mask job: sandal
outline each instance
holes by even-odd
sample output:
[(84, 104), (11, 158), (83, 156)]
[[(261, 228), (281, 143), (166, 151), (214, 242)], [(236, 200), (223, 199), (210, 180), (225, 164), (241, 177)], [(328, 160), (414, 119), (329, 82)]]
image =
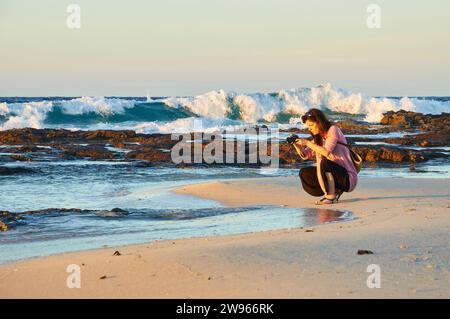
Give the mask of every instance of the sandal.
[(338, 201), (338, 197), (332, 198), (334, 199), (329, 199), (325, 197), (323, 197), (323, 198), (315, 202), (316, 205), (323, 205), (336, 203)]
[(335, 197), (336, 201), (337, 203), (340, 197), (343, 193), (343, 191), (341, 190), (337, 190), (336, 195), (336, 199)]

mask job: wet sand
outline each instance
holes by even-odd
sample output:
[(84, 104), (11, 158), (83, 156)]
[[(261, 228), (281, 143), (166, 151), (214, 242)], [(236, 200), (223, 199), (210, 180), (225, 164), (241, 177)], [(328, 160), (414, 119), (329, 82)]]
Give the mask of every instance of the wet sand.
[[(197, 238), (151, 243), (57, 255), (0, 266), (0, 298), (30, 297), (35, 298), (292, 298), (450, 298), (450, 179), (365, 178), (354, 192), (343, 195), (339, 203), (326, 208), (352, 211), (356, 217), (354, 221), (317, 226), (310, 229), (292, 229), (219, 237)], [(231, 206), (274, 204), (290, 207), (314, 207), (314, 199), (300, 189), (298, 179), (292, 177), (212, 182), (181, 187), (175, 192), (216, 200)], [(81, 269), (81, 288), (68, 289), (66, 282), (68, 275), (66, 269), (69, 264), (78, 264)], [(379, 265), (382, 288), (368, 288), (366, 281), (370, 274), (366, 268), (372, 264)], [(357, 255), (359, 249), (370, 250), (373, 254)], [(121, 256), (113, 255), (117, 249)]]

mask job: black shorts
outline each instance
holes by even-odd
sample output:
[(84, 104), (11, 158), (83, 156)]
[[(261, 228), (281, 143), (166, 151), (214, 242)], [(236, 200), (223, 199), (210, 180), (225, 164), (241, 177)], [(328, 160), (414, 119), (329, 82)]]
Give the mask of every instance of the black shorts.
[[(349, 191), (349, 178), (347, 170), (343, 167), (334, 162), (322, 157), (320, 171), (322, 175), (324, 181), (326, 181), (325, 173), (327, 172), (331, 173), (334, 179), (335, 183), (335, 188), (337, 192), (339, 190), (344, 191)], [(309, 194), (313, 196), (321, 196), (325, 195), (320, 185), (319, 180), (317, 174), (317, 168), (314, 166), (308, 166), (300, 170), (299, 175), (302, 185), (305, 191)], [(327, 183), (325, 183), (325, 187), (328, 187)]]

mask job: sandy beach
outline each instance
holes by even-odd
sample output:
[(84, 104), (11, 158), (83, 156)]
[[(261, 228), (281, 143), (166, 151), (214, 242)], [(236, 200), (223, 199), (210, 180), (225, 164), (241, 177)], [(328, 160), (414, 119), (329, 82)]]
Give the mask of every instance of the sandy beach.
[[(160, 305), (167, 314), (208, 316), (205, 299), (214, 299), (214, 304), (241, 304), (227, 313), (272, 313), (253, 307), (242, 299), (261, 299), (254, 303), (269, 307), (265, 299), (289, 299), (294, 308), (280, 307), (273, 314), (305, 313), (302, 303), (314, 304), (312, 309), (323, 315), (322, 299), (332, 299), (349, 311), (345, 299), (409, 299), (419, 308), (419, 299), (450, 299), (450, 41), (450, 1), (382, 1), (378, 2), (336, 1), (200, 1), (116, 1), (106, 9), (102, 1), (34, 1), (0, 1), (0, 86), (0, 300), (6, 299), (6, 308), (16, 310), (19, 299), (51, 299), (52, 306), (59, 299), (144, 299), (145, 313), (157, 313)], [(315, 205), (324, 189), (329, 193), (328, 205)], [(115, 304), (107, 309), (129, 313), (134, 308)], [(352, 189), (335, 202), (334, 193)], [(369, 300), (364, 307), (366, 314), (374, 309)]]
[[(450, 250), (450, 181), (445, 179), (367, 178), (361, 180), (357, 190), (343, 196), (338, 204), (333, 204), (332, 209), (352, 211), (356, 218), (348, 222), (322, 225), (309, 229), (290, 229), (228, 236), (165, 241), (50, 256), (0, 266), (0, 298), (222, 298), (450, 298), (450, 274), (449, 270)], [(277, 204), (292, 207), (313, 207), (314, 199), (306, 195), (300, 188), (297, 179), (292, 177), (212, 182), (182, 187), (175, 192), (217, 200), (227, 205)], [(67, 288), (67, 267), (70, 263), (81, 266), (81, 288)], [(372, 263), (380, 266), (381, 288), (368, 288), (366, 281), (369, 274), (367, 268)], [(373, 254), (357, 255), (359, 249), (371, 250)], [(121, 256), (113, 255), (117, 249)]]

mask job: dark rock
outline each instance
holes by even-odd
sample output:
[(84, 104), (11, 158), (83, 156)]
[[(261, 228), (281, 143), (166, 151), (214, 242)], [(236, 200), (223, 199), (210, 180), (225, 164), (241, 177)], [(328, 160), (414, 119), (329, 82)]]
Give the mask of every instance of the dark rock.
[(0, 231), (7, 231), (18, 224), (22, 218), (21, 214), (17, 214), (11, 213), (7, 211), (0, 211)]
[[(127, 142), (130, 142), (139, 143), (143, 145), (150, 145), (156, 148), (162, 148), (171, 149), (173, 146), (179, 142), (179, 140), (172, 140), (171, 135), (172, 134), (140, 134), (135, 137), (127, 140)], [(193, 139), (193, 134), (191, 134), (191, 139)], [(130, 148), (130, 145), (127, 145), (127, 148)]]
[(406, 135), (401, 138), (388, 138), (381, 140), (384, 142), (393, 144), (406, 145), (414, 145), (424, 147), (435, 147), (446, 146), (450, 145), (450, 130), (437, 130), (439, 131), (434, 131), (413, 135)]
[(149, 162), (161, 162), (170, 163), (172, 162), (171, 158), (171, 154), (166, 152), (162, 152), (161, 150), (153, 149), (155, 148), (149, 146), (145, 146), (138, 150), (129, 152), (126, 154), (126, 158), (132, 159), (136, 159), (145, 160)]
[(7, 144), (21, 144), (25, 142), (25, 141), (34, 142), (38, 141), (41, 138), (36, 135), (37, 131), (38, 132), (42, 133), (40, 134), (41, 136), (43, 132), (35, 129), (30, 128), (27, 128), (23, 129), (12, 129), (4, 131), (0, 131), (0, 143)]
[(8, 227), (5, 223), (0, 220), (0, 231), (8, 231)]
[(449, 130), (450, 126), (450, 113), (443, 113), (439, 115), (425, 115), (421, 113), (412, 112), (408, 111), (401, 110), (396, 112), (390, 111), (384, 114), (380, 124), (388, 125), (405, 128), (414, 128), (423, 130), (427, 131), (440, 130)]
[(0, 175), (7, 175), (22, 174), (26, 174), (35, 173), (35, 171), (31, 169), (22, 167), (10, 167), (0, 166)]
[(294, 133), (297, 134), (310, 134), (308, 130), (307, 129), (303, 129), (292, 127), (294, 128), (285, 129), (281, 129), (280, 132)]
[(113, 212), (126, 213), (128, 212), (120, 208), (114, 208), (110, 211)]
[[(355, 135), (359, 134), (372, 135), (391, 132), (398, 131), (398, 127), (386, 125), (375, 124), (355, 121), (356, 120), (345, 120), (341, 121), (336, 121), (333, 123), (340, 128), (344, 134), (355, 134)], [(307, 129), (291, 128), (286, 130), (280, 130), (280, 132), (284, 132), (302, 134), (306, 134), (311, 135)]]
[(48, 151), (48, 149), (39, 147), (32, 145), (25, 145), (27, 146), (22, 146), (17, 149), (14, 150), (14, 152), (28, 153), (39, 152), (44, 152)]
[(361, 123), (353, 120), (346, 120), (342, 121), (336, 122), (336, 125), (341, 129), (344, 134), (359, 134), (372, 135), (391, 132), (398, 129), (392, 127), (369, 124), (365, 123)]
[[(119, 159), (140, 162), (133, 165), (151, 166), (160, 165), (173, 165), (177, 167), (207, 167), (228, 165), (238, 167), (261, 167), (270, 161), (265, 157), (270, 156), (270, 145), (268, 145), (268, 154), (262, 155), (252, 153), (252, 142), (245, 142), (245, 163), (236, 163), (238, 151), (236, 142), (231, 150), (234, 161), (226, 164), (226, 157), (227, 148), (224, 147), (223, 163), (208, 164), (204, 160), (200, 163), (194, 163), (193, 157), (194, 153), (192, 143), (188, 143), (191, 147), (191, 154), (190, 163), (173, 164), (170, 149), (180, 140), (172, 140), (171, 134), (137, 134), (133, 131), (116, 131), (108, 130), (86, 131), (71, 131), (60, 129), (14, 129), (0, 132), (0, 143), (11, 144), (21, 143), (26, 145), (20, 147), (12, 148), (11, 153), (33, 153), (40, 152), (51, 153), (52, 157), (69, 159), (80, 158), (88, 158), (92, 160), (104, 160)], [(352, 149), (361, 155), (367, 163), (381, 162), (421, 162), (432, 158), (447, 157), (444, 153), (433, 150), (427, 152), (375, 145), (353, 147)], [(433, 146), (447, 146), (450, 141), (450, 133), (448, 127), (444, 130), (431, 131), (417, 135), (408, 135), (404, 138), (398, 139), (382, 139), (383, 142), (406, 145)], [(371, 125), (354, 121), (342, 121), (337, 123), (345, 133), (360, 134), (374, 134), (387, 131), (398, 130), (398, 127), (390, 126)], [(281, 166), (288, 167), (299, 165), (302, 161), (292, 147), (286, 143), (280, 143), (279, 148), (279, 161)], [(26, 161), (38, 158), (38, 154), (0, 156), (0, 161), (11, 161), (11, 156), (16, 160)], [(129, 152), (112, 152), (105, 148), (106, 143), (117, 147), (132, 150)], [(402, 115), (406, 122), (409, 118), (419, 121), (415, 117), (424, 116), (417, 113), (413, 116), (406, 111), (406, 115)], [(202, 144), (203, 150), (210, 141), (206, 136)], [(50, 145), (52, 149), (40, 148), (36, 144)], [(389, 123), (389, 116), (394, 116), (395, 112), (388, 113), (385, 122)], [(249, 163), (249, 159), (254, 157), (258, 159), (257, 163)], [(354, 140), (361, 141), (365, 138), (354, 138)], [(401, 120), (390, 121), (395, 124)], [(188, 134), (194, 140), (194, 134)], [(355, 142), (349, 138), (349, 143)], [(429, 121), (436, 121), (434, 117)], [(441, 116), (440, 121), (446, 118)], [(307, 131), (295, 129), (302, 132)], [(261, 126), (257, 128), (265, 128)]]
[(373, 252), (369, 250), (358, 250), (357, 253), (358, 255), (373, 254)]
[(131, 138), (136, 136), (136, 135), (135, 131), (129, 130), (118, 131), (112, 130), (98, 130), (94, 131), (89, 131), (85, 132), (84, 136), (86, 139), (107, 140), (123, 140)]
[(72, 141), (89, 140), (105, 141), (114, 140), (122, 141), (136, 137), (136, 132), (129, 130), (124, 130), (120, 131), (108, 130), (84, 131), (71, 131), (63, 129), (43, 129), (23, 128), (21, 129), (13, 129), (0, 132), (0, 143), (7, 144), (14, 144), (37, 143), (37, 142), (44, 143), (51, 143)]
[(353, 151), (358, 154), (362, 157), (364, 161), (369, 162), (395, 162), (399, 163), (406, 162), (422, 162), (428, 159), (427, 155), (423, 152), (419, 151), (403, 149), (387, 147), (381, 146), (383, 147), (352, 147)]
[(67, 145), (60, 145), (59, 148), (62, 152), (61, 156), (67, 158), (75, 157), (88, 158), (93, 160), (114, 159), (114, 153), (108, 150), (103, 146), (97, 145), (80, 146), (78, 145), (65, 144)]
[(10, 158), (16, 161), (32, 162), (32, 158), (22, 155), (17, 154), (15, 155), (11, 155)]
[(122, 217), (123, 215), (127, 215), (125, 213), (109, 211), (110, 210), (97, 210), (99, 211), (95, 211), (95, 215), (100, 217), (109, 218)]
[(294, 147), (287, 143), (281, 143), (279, 149), (279, 158), (280, 164), (293, 164), (297, 163), (301, 160)]
[(129, 148), (129, 145), (128, 145), (121, 141), (113, 141), (112, 140), (111, 145), (117, 148), (121, 148), (125, 149)]

